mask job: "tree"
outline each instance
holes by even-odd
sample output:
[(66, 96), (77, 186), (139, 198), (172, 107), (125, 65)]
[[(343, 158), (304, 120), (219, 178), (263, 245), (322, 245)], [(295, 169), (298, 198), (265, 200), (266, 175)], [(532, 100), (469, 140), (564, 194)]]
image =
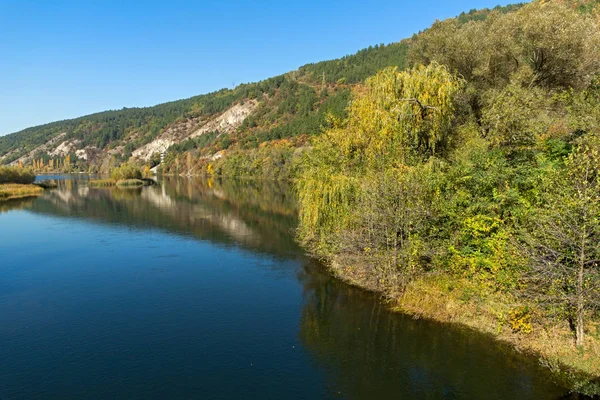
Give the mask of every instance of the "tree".
[(531, 71), (529, 84), (551, 89), (585, 88), (600, 70), (600, 33), (597, 25), (591, 16), (582, 14), (559, 2), (533, 2), (512, 13), (493, 12), (484, 21), (471, 21), (465, 24), (456, 19), (437, 22), (417, 38), (416, 43), (411, 49), (412, 62), (425, 64), (435, 61), (445, 65), (480, 89), (503, 86), (509, 83), (513, 74), (518, 73), (524, 68)]
[(186, 174), (188, 175), (192, 173), (191, 172), (193, 168), (193, 161), (191, 152), (187, 152), (186, 155), (186, 164), (187, 170)]
[(111, 170), (110, 175), (112, 179), (117, 180), (138, 179), (142, 179), (142, 173), (139, 167), (135, 165), (131, 164), (123, 164), (119, 167), (115, 168)]
[(544, 206), (532, 214), (529, 232), (525, 236), (525, 249), (531, 261), (531, 269), (528, 275), (529, 291), (541, 303), (554, 307), (567, 315), (575, 331), (576, 345), (583, 346), (585, 333), (585, 319), (588, 312), (600, 304), (600, 136), (591, 134), (578, 144), (565, 162), (564, 171), (549, 183)]
[(428, 186), (431, 156), (445, 153), (452, 145), (451, 129), (453, 122), (454, 98), (461, 88), (462, 82), (441, 65), (434, 63), (426, 67), (419, 66), (407, 71), (400, 71), (396, 68), (387, 68), (368, 80), (365, 86), (356, 90), (346, 121), (332, 120), (333, 127), (324, 135), (315, 140), (313, 150), (307, 155), (298, 184), (300, 200), (300, 236), (320, 255), (344, 254), (346, 258), (339, 265), (352, 265), (361, 284), (390, 294), (401, 290), (417, 273), (421, 258), (427, 255), (425, 239), (428, 222), (433, 213), (431, 190)]
[(547, 132), (550, 121), (547, 111), (550, 107), (548, 99), (550, 96), (538, 87), (526, 88), (515, 82), (508, 85), (503, 90), (489, 90), (485, 97), (485, 106), (482, 111), (482, 117), (481, 122), (487, 136), (494, 146), (531, 146), (543, 133)]
[(350, 137), (358, 139), (369, 161), (377, 162), (391, 158), (407, 163), (411, 155), (422, 156), (443, 153), (449, 144), (449, 137), (451, 125), (454, 118), (454, 99), (462, 87), (462, 81), (450, 73), (447, 68), (436, 63), (426, 66), (419, 66), (407, 71), (399, 71), (396, 67), (386, 68), (366, 81), (367, 91), (358, 92), (350, 106), (347, 128)]

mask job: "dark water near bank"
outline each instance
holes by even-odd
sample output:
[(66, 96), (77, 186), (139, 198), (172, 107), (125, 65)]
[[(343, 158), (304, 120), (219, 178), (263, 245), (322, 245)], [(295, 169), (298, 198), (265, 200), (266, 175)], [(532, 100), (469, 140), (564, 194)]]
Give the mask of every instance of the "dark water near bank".
[(142, 189), (87, 189), (82, 177), (59, 180), (59, 188), (34, 199), (0, 204), (0, 399), (65, 399), (98, 398), (156, 399), (321, 399), (559, 399), (566, 392), (551, 382), (536, 360), (524, 358), (494, 343), (490, 338), (457, 328), (389, 313), (374, 296), (329, 278), (318, 263), (305, 256), (292, 239), (296, 221), (294, 200), (286, 186), (226, 182), (222, 183), (173, 179)]

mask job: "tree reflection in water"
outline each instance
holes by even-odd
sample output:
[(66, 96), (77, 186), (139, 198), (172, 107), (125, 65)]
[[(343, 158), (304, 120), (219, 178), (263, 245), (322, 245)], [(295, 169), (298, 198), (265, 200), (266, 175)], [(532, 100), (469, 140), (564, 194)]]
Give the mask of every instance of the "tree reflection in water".
[(396, 398), (409, 399), (558, 399), (565, 393), (551, 383), (548, 373), (533, 359), (517, 355), (507, 347), (497, 343), (490, 338), (467, 329), (421, 320), (415, 320), (408, 316), (389, 312), (384, 304), (374, 295), (342, 283), (328, 275), (318, 263), (307, 263), (299, 274), (304, 290), (304, 302), (300, 325), (300, 338), (320, 367), (327, 371), (331, 388), (343, 389), (339, 396), (355, 399)]

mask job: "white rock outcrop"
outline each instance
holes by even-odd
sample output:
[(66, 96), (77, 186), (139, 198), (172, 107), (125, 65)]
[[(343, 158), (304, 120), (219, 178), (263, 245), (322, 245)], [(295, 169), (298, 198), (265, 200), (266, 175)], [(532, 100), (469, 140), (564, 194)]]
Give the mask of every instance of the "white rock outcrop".
[(141, 160), (146, 161), (150, 160), (154, 153), (165, 153), (168, 148), (174, 144), (179, 143), (192, 138), (196, 138), (206, 133), (217, 131), (221, 133), (231, 133), (235, 131), (251, 113), (255, 111), (258, 105), (258, 100), (250, 100), (240, 104), (236, 104), (221, 114), (205, 121), (201, 121), (197, 119), (190, 120), (172, 125), (151, 142), (133, 151), (132, 156)]

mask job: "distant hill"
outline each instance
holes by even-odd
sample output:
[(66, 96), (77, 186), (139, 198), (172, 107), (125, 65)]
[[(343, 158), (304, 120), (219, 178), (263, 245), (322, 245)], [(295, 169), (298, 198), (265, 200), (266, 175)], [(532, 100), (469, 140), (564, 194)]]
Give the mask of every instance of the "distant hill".
[[(66, 159), (71, 170), (92, 171), (106, 171), (111, 166), (133, 158), (156, 165), (161, 155), (172, 154), (168, 162), (173, 163), (177, 154), (193, 151), (192, 157), (219, 157), (225, 153), (258, 148), (263, 143), (286, 139), (293, 148), (304, 145), (307, 137), (319, 134), (334, 118), (343, 118), (350, 96), (350, 89), (383, 68), (390, 66), (407, 67), (411, 38), (396, 43), (375, 45), (342, 58), (304, 65), (297, 70), (259, 82), (240, 85), (234, 89), (228, 89), (144, 108), (123, 108), (29, 128), (0, 138), (0, 163), (31, 165), (33, 160), (42, 160), (42, 165), (62, 165)], [(523, 3), (493, 9), (472, 10), (455, 17), (461, 23), (485, 19), (492, 12), (511, 12), (520, 8)], [(600, 0), (590, 1), (567, 1), (585, 11), (591, 10)]]

